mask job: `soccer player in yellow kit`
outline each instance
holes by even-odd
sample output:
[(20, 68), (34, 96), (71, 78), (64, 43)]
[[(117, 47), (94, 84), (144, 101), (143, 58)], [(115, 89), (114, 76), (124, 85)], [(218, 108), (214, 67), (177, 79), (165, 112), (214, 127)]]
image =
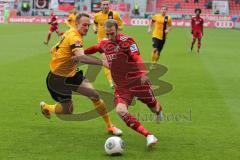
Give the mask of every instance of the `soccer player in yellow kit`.
[[(109, 6), (110, 2), (109, 0), (102, 0), (101, 4), (102, 10), (94, 15), (94, 24), (93, 29), (95, 34), (97, 34), (97, 36), (98, 42), (99, 42), (105, 38), (106, 38), (104, 27), (105, 22), (109, 19), (113, 19), (117, 21), (119, 28), (119, 30), (122, 30), (123, 24), (122, 20), (121, 20), (120, 16), (117, 12), (110, 10)], [(114, 86), (112, 79), (111, 74), (109, 70), (110, 69), (104, 68), (104, 72), (108, 80), (111, 87), (113, 88)]]
[(161, 12), (160, 14), (156, 14), (153, 16), (148, 28), (148, 33), (152, 32), (152, 29), (154, 25), (154, 29), (152, 35), (153, 48), (152, 55), (152, 59), (151, 57), (152, 63), (152, 68), (155, 68), (155, 64), (156, 64), (160, 57), (161, 50), (162, 50), (165, 43), (167, 34), (170, 32), (172, 24), (172, 19), (171, 17), (167, 15), (167, 7), (166, 5), (162, 5), (161, 8)]
[(66, 23), (69, 28), (72, 28), (73, 27), (74, 29), (75, 25), (75, 20), (77, 15), (77, 11), (75, 10), (74, 10), (71, 12), (70, 13), (67, 19)]
[(82, 71), (77, 71), (78, 64), (79, 62), (96, 65), (108, 66), (107, 61), (103, 60), (92, 58), (84, 54), (83, 43), (83, 37), (87, 34), (90, 24), (90, 15), (82, 13), (76, 16), (76, 26), (66, 31), (59, 42), (52, 48), (51, 52), (52, 58), (50, 64), (50, 71), (46, 79), (47, 87), (52, 97), (57, 103), (53, 105), (46, 104), (45, 102), (41, 102), (40, 105), (42, 112), (45, 117), (50, 118), (52, 113), (59, 114), (70, 114), (73, 112), (72, 91), (79, 93), (89, 98), (92, 102), (98, 112), (103, 118), (106, 124), (107, 130), (111, 133), (115, 135), (121, 135), (122, 131), (116, 127), (112, 125), (109, 116), (107, 112), (106, 105), (100, 97), (98, 92), (94, 89), (92, 85), (84, 76)]

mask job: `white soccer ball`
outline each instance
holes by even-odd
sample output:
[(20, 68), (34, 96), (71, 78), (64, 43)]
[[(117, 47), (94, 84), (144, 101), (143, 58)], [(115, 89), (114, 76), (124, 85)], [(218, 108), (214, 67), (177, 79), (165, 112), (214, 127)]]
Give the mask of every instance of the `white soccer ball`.
[(114, 136), (109, 138), (108, 138), (105, 143), (105, 150), (108, 155), (121, 155), (123, 152), (125, 146), (124, 142), (120, 137)]

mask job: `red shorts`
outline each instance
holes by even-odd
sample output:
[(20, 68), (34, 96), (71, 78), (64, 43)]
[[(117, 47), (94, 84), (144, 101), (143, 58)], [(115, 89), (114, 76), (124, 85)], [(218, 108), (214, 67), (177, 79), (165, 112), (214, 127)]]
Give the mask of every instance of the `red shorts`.
[(155, 107), (157, 102), (157, 101), (153, 93), (151, 86), (148, 84), (144, 85), (141, 85), (128, 88), (117, 88), (116, 86), (114, 98), (115, 104), (116, 105), (119, 103), (123, 103), (127, 105), (128, 107), (132, 102), (133, 98), (136, 97), (142, 102), (150, 107)]
[(195, 31), (194, 30), (192, 35), (194, 39), (199, 38), (197, 39), (201, 39), (203, 35), (202, 36), (202, 32)]
[(54, 31), (58, 31), (59, 27), (58, 25), (51, 25), (50, 29), (49, 30), (49, 31), (54, 32)]

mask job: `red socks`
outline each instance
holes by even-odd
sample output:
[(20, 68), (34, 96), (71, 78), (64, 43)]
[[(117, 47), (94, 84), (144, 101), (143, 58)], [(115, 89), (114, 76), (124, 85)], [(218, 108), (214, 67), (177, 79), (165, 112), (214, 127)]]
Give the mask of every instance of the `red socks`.
[(47, 41), (49, 41), (51, 37), (51, 36), (50, 32), (49, 34), (48, 32)]
[(138, 120), (129, 113), (124, 114), (126, 115), (121, 116), (121, 117), (123, 120), (127, 125), (128, 126), (137, 132), (145, 136), (146, 137), (151, 134), (148, 130), (144, 128)]

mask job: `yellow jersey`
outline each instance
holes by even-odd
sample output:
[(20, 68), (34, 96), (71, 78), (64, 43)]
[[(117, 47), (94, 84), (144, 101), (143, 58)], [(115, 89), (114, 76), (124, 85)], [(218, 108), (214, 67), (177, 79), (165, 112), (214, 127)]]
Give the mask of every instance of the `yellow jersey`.
[(69, 27), (72, 28), (70, 27), (75, 27), (75, 23), (76, 17), (77, 15), (72, 13), (72, 14), (69, 15), (67, 19), (67, 22), (66, 22)]
[(172, 18), (169, 16), (164, 16), (161, 14), (157, 14), (152, 17), (152, 21), (156, 23), (155, 24), (152, 36), (161, 40), (164, 40), (166, 37), (165, 30), (170, 27), (172, 26)]
[(65, 77), (71, 77), (75, 75), (77, 70), (78, 65), (73, 63), (71, 59), (74, 55), (74, 52), (77, 50), (83, 50), (83, 45), (82, 47), (83, 41), (82, 37), (79, 33), (75, 28), (71, 28), (65, 32), (61, 39), (53, 48), (51, 52), (52, 58), (51, 57), (50, 68), (51, 72), (57, 75)]
[(117, 21), (119, 28), (122, 28), (123, 26), (123, 22), (120, 17), (120, 16), (117, 12), (113, 11), (109, 11), (108, 13), (104, 13), (101, 11), (97, 13), (94, 16), (94, 23), (97, 27), (98, 28), (97, 33), (98, 42), (99, 42), (106, 37), (105, 34), (104, 26), (105, 22), (109, 19), (113, 19)]

